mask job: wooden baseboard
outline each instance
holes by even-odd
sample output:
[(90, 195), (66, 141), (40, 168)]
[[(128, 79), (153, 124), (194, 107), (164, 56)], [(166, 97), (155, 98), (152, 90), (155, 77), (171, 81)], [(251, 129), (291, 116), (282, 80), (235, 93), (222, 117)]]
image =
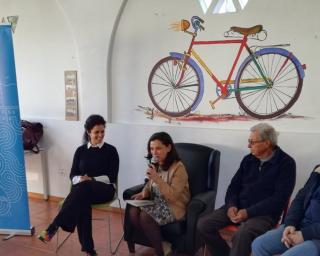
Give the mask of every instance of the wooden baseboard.
[[(44, 200), (52, 202), (56, 202), (57, 203), (63, 200), (65, 198), (54, 196), (48, 196), (48, 199), (44, 199), (44, 195), (40, 193), (28, 192), (28, 198), (33, 199)], [(96, 209), (94, 210), (102, 211), (106, 211), (114, 213), (121, 213), (120, 208), (116, 207), (114, 207), (110, 206), (110, 207), (102, 209)], [(122, 209), (122, 212), (124, 212), (124, 209)]]
[(44, 194), (40, 193), (30, 192), (28, 192), (28, 198), (34, 199), (38, 199), (47, 200), (49, 199), (45, 199)]

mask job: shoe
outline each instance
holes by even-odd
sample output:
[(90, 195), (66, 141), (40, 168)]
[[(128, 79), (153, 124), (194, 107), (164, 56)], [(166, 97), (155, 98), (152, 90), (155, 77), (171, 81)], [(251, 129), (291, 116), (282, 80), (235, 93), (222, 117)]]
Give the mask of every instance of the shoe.
[(168, 256), (172, 255), (172, 248), (171, 243), (170, 243), (166, 241), (162, 241), (162, 245), (164, 256)]
[(53, 226), (55, 225), (50, 224), (48, 228), (46, 229), (48, 230), (44, 230), (39, 233), (38, 238), (41, 241), (45, 243), (49, 242), (53, 237), (56, 233), (59, 227), (57, 226)]

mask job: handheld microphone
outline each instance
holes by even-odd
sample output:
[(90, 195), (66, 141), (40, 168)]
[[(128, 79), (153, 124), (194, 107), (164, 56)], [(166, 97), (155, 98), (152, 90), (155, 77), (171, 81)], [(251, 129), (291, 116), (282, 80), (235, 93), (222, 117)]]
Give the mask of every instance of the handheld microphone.
[[(158, 172), (159, 166), (159, 161), (157, 157), (156, 156), (152, 156), (151, 160), (150, 158), (149, 160), (149, 164), (147, 165), (154, 165), (157, 172)], [(145, 179), (144, 180), (146, 184), (149, 180), (149, 177), (145, 176)]]

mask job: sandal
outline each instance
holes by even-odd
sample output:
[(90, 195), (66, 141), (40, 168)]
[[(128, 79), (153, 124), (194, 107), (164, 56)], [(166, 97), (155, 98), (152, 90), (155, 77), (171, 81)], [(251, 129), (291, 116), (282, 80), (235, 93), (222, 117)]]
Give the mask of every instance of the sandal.
[(52, 223), (48, 228), (47, 230), (44, 230), (39, 233), (38, 238), (41, 241), (45, 243), (49, 242), (53, 237), (56, 233), (59, 227), (57, 226), (52, 226)]

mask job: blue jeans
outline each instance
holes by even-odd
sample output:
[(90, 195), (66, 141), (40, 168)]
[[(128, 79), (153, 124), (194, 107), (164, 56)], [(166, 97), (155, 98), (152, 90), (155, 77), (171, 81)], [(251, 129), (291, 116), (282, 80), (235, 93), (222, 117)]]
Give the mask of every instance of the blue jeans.
[(316, 245), (314, 241), (310, 240), (304, 242), (300, 244), (294, 246), (288, 249), (281, 241), (282, 236), (284, 229), (284, 225), (282, 225), (277, 229), (269, 231), (263, 235), (260, 236), (255, 239), (252, 244), (252, 250), (253, 256), (273, 256), (271, 255), (281, 254), (281, 256), (299, 256), (303, 255), (314, 256), (319, 256), (320, 254)]

